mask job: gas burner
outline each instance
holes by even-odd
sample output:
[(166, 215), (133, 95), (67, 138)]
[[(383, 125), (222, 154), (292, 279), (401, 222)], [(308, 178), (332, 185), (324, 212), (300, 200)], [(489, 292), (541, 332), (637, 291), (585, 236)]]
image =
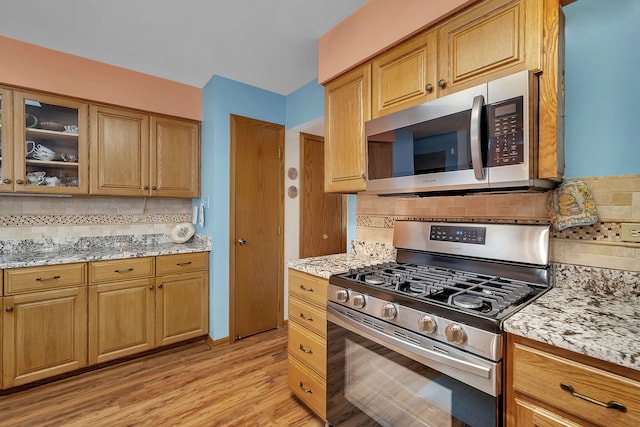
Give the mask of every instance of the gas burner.
[(453, 297), (453, 304), (459, 307), (469, 309), (477, 309), (482, 308), (483, 304), (483, 300), (479, 297), (465, 294), (461, 294)]
[(385, 278), (377, 274), (369, 274), (364, 277), (365, 284), (366, 283), (372, 285), (380, 285), (385, 283)]

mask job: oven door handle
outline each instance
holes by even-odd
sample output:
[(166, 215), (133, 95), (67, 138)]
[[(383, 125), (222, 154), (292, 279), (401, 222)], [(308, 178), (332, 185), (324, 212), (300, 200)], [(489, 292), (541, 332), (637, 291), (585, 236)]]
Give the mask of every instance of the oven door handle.
[(473, 374), (485, 380), (491, 379), (492, 375), (492, 368), (480, 365), (452, 357), (446, 354), (413, 345), (398, 338), (368, 327), (358, 322), (352, 320), (347, 316), (344, 315), (331, 306), (327, 306), (327, 320), (337, 325), (397, 352), (426, 365), (425, 360), (440, 363), (456, 370)]

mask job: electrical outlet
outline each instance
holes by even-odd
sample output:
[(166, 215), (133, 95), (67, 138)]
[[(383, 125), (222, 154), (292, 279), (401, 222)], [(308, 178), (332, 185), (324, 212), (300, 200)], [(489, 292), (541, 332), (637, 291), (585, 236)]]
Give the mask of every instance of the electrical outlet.
[(631, 242), (640, 242), (640, 223), (622, 223), (621, 226), (621, 231), (620, 235), (622, 241)]

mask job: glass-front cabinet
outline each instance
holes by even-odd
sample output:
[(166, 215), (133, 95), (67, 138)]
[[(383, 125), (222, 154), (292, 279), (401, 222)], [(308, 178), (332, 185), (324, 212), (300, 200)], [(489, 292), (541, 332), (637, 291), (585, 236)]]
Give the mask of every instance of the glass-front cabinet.
[(8, 89), (0, 87), (0, 192), (5, 192), (12, 191), (13, 187), (13, 160), (12, 156), (13, 150), (12, 142), (13, 138), (12, 131), (12, 113), (11, 96), (12, 92)]
[(14, 109), (13, 192), (64, 194), (88, 194), (88, 104), (66, 98), (34, 93), (14, 91), (13, 95)]

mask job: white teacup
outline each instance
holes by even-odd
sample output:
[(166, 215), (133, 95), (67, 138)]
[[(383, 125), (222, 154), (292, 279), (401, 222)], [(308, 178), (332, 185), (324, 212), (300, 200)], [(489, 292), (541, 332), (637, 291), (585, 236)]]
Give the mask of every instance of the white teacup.
[[(37, 144), (33, 141), (27, 141), (26, 144), (27, 151), (27, 155), (31, 154), (34, 159), (46, 161), (50, 161), (54, 159), (56, 155), (55, 151), (52, 150), (45, 146), (41, 144)], [(33, 146), (29, 149), (30, 144)]]
[(30, 185), (40, 185), (44, 183), (45, 182), (45, 178), (46, 172), (42, 171), (37, 171), (35, 172), (28, 172), (27, 175), (27, 180)]
[(60, 185), (60, 181), (61, 182), (59, 178), (55, 176), (51, 177), (46, 177), (44, 178), (44, 182), (46, 186), (56, 186)]

